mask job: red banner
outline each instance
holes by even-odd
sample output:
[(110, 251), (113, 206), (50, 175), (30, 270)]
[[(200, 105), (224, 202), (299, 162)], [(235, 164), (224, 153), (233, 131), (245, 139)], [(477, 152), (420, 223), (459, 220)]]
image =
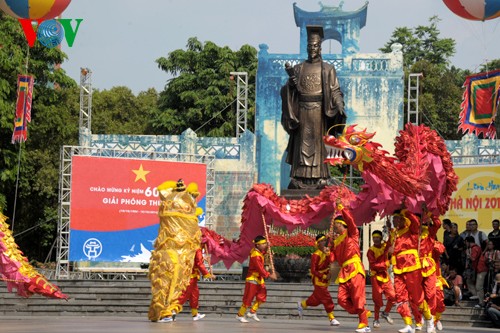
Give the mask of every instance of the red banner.
[(160, 201), (156, 187), (165, 181), (183, 179), (186, 184), (194, 181), (198, 183), (201, 198), (205, 197), (206, 166), (202, 164), (114, 158), (105, 158), (81, 156), (73, 156), (72, 165), (71, 220), (71, 229), (92, 231), (110, 231), (134, 229), (152, 225), (158, 223), (158, 210)]
[[(197, 183), (199, 188), (198, 206), (205, 210), (206, 178), (206, 164), (147, 160), (82, 156), (73, 156), (72, 163), (70, 222), (70, 261), (128, 261), (147, 262), (153, 247), (153, 241), (157, 237), (159, 220), (158, 213), (160, 203), (157, 186), (168, 180), (183, 179), (186, 185), (192, 182)], [(200, 219), (200, 225), (204, 225), (204, 214)]]

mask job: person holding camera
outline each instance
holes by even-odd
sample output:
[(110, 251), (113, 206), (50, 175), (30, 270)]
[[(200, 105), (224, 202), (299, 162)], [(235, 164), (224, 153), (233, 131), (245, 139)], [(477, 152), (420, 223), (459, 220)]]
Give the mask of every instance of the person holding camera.
[(482, 286), (484, 282), (484, 276), (478, 278), (482, 278), (482, 282), (477, 280), (477, 275), (479, 259), (481, 256), (481, 248), (475, 241), (474, 236), (467, 236), (465, 240), (466, 246), (466, 264), (464, 274), (464, 278), (466, 282), (467, 288), (472, 295), (470, 298), (472, 300), (479, 299), (479, 288), (483, 293), (481, 298), (481, 302), (484, 297), (484, 292)]
[(482, 266), (486, 271), (486, 275), (484, 281), (484, 287), (487, 292), (490, 292), (492, 287), (495, 282), (495, 277), (497, 272), (495, 270), (495, 261), (500, 260), (500, 251), (495, 248), (495, 243), (489, 239), (487, 246), (485, 250), (482, 254), (478, 265)]
[(500, 290), (500, 274), (495, 275), (495, 282), (493, 290), (492, 288), (492, 293), (488, 295), (489, 296), (485, 299), (486, 305), (486, 313), (493, 323), (494, 327), (500, 328), (500, 294), (499, 296)]

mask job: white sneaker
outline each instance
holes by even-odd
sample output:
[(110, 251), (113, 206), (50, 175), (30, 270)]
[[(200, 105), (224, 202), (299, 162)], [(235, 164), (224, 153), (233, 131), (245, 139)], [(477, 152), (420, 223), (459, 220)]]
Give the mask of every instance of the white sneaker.
[(424, 326), (420, 323), (418, 323), (415, 325), (415, 329), (413, 330), (417, 331), (421, 331), (422, 330), (422, 326)]
[(333, 326), (339, 326), (340, 324), (340, 323), (337, 319), (333, 318), (334, 319), (330, 320), (330, 325)]
[(389, 324), (393, 325), (394, 321), (393, 320), (390, 316), (391, 315), (384, 313), (386, 312), (382, 312), (381, 314), (382, 318), (384, 318)]
[(443, 326), (440, 320), (438, 320), (437, 322), (436, 320), (435, 327), (436, 327), (438, 331), (442, 331), (443, 330)]
[(248, 312), (247, 315), (248, 318), (251, 318), (255, 320), (256, 321), (260, 322), (260, 320), (257, 315), (257, 313)]
[(247, 323), (250, 322), (246, 319), (244, 318), (246, 317), (241, 317), (237, 315), (236, 318), (239, 322), (243, 323)]
[(478, 298), (478, 296), (472, 296), (468, 299), (471, 300), (477, 300)]
[(413, 333), (415, 332), (411, 325), (406, 325), (405, 327), (399, 330), (398, 331), (398, 332), (403, 333)]
[(173, 321), (172, 317), (164, 317), (157, 321), (159, 323), (172, 323)]
[(301, 301), (297, 302), (297, 309), (299, 317), (300, 318), (302, 319), (303, 315), (303, 308), (301, 302), (299, 302)]
[(371, 332), (371, 328), (368, 326), (367, 326), (363, 328), (359, 328), (355, 330), (355, 332), (360, 333), (369, 333)]
[(434, 319), (433, 316), (430, 320), (426, 320), (426, 332), (429, 333), (434, 333), (436, 332), (434, 324)]
[(373, 327), (376, 328), (380, 328), (381, 325), (380, 324), (379, 320), (374, 320), (373, 323)]
[(197, 321), (204, 318), (206, 315), (204, 314), (199, 314), (199, 313), (195, 316), (193, 316), (193, 321)]

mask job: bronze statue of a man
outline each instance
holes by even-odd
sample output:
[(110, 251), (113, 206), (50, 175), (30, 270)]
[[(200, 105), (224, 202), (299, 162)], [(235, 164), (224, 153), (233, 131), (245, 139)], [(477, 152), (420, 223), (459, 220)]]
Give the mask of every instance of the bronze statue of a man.
[(334, 66), (322, 61), (321, 52), (321, 44), (323, 36), (323, 28), (319, 26), (307, 26), (308, 42), (307, 46), (308, 60), (293, 67), (287, 64), (286, 69), (291, 79), (281, 88), (282, 107), (282, 115), (281, 124), (289, 135), (287, 150), (286, 162), (291, 165), (289, 189), (310, 189), (323, 188), (330, 177), (328, 165), (324, 163), (326, 155), (326, 150), (322, 139), (330, 127), (337, 124), (342, 125), (334, 127), (329, 133), (335, 135), (342, 132), (346, 119), (344, 108), (344, 101)]

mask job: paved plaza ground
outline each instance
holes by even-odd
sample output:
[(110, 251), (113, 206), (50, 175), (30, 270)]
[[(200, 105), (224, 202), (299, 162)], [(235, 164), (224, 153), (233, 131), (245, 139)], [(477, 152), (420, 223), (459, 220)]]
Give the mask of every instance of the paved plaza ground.
[[(5, 316), (0, 318), (0, 333), (127, 333), (172, 332), (228, 333), (239, 333), (298, 332), (354, 332), (356, 325), (356, 321), (343, 322), (340, 327), (330, 327), (327, 320), (292, 320), (264, 319), (260, 322), (253, 321), (246, 324), (239, 323), (230, 315), (221, 317), (211, 316), (195, 323), (187, 316), (181, 316), (176, 322), (169, 324), (155, 323), (149, 322), (146, 318), (134, 317), (105, 317), (97, 316), (79, 317), (57, 316), (48, 317), (36, 316), (23, 317)], [(462, 327), (444, 327), (443, 332), (465, 333), (486, 332), (494, 332), (499, 330), (484, 328)], [(372, 329), (372, 332), (383, 333), (395, 333), (401, 326), (384, 324), (380, 329)]]

